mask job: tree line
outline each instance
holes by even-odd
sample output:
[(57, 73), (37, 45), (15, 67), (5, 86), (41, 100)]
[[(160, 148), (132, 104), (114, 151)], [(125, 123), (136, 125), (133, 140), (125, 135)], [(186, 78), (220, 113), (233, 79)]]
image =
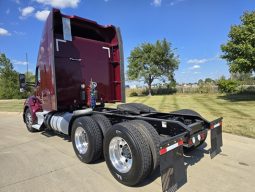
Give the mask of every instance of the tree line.
[[(229, 70), (232, 74), (230, 79), (222, 78), (216, 81), (208, 78), (204, 81), (197, 82), (200, 86), (207, 85), (210, 83), (216, 83), (223, 92), (231, 93), (235, 91), (237, 86), (249, 82), (254, 82), (254, 78), (252, 76), (255, 72), (255, 11), (245, 12), (241, 17), (241, 24), (231, 26), (228, 36), (228, 40), (226, 44), (221, 45), (222, 55), (221, 57), (226, 60), (229, 66)], [(178, 68), (180, 61), (175, 49), (171, 46), (173, 45), (165, 39), (159, 40), (154, 43), (143, 43), (132, 50), (128, 59), (128, 67), (127, 76), (128, 80), (139, 80), (144, 82), (148, 87), (148, 94), (152, 95), (152, 83), (156, 80), (160, 81), (166, 84), (169, 89), (175, 88), (176, 82), (174, 77), (174, 73)], [(24, 93), (19, 93), (18, 72), (14, 68), (11, 62), (3, 52), (0, 56), (0, 99), (16, 99), (25, 98), (33, 92), (32, 88)], [(29, 82), (34, 82), (35, 77), (30, 71), (26, 75), (26, 80)]]
[[(250, 82), (254, 82), (252, 75), (255, 71), (255, 10), (250, 12), (245, 12), (241, 17), (241, 24), (232, 26), (228, 35), (228, 40), (226, 44), (221, 45), (222, 55), (220, 57), (226, 60), (229, 66), (229, 70), (232, 75), (228, 80), (224, 76), (218, 80), (211, 80), (208, 78), (204, 81), (200, 80), (198, 83), (201, 87), (205, 87), (212, 83), (216, 84), (219, 88), (221, 92), (230, 93), (237, 91), (237, 86)], [(167, 84), (174, 82), (174, 71), (178, 69), (179, 61), (178, 57), (170, 45), (172, 44), (165, 39), (161, 41), (157, 40), (155, 44), (149, 43), (144, 43), (136, 47), (132, 50), (128, 60), (128, 71), (127, 75), (129, 80), (139, 80), (144, 81), (144, 83), (148, 85), (148, 94), (151, 95), (151, 88), (152, 82), (156, 79), (165, 81), (166, 79), (168, 80)], [(175, 83), (171, 84), (175, 86)]]
[[(25, 98), (32, 93), (32, 89), (30, 89), (27, 91), (23, 93), (20, 93), (19, 88), (18, 72), (14, 69), (13, 65), (10, 60), (11, 59), (8, 59), (4, 53), (1, 53), (0, 56), (0, 99), (18, 99)], [(34, 82), (35, 77), (34, 77), (33, 73), (29, 72), (26, 75), (26, 80), (29, 81)]]

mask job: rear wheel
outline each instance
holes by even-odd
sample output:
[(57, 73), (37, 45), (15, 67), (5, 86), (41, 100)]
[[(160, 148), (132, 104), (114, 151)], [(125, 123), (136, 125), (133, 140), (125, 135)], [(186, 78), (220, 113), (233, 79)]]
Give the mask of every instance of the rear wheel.
[(100, 128), (102, 132), (103, 136), (105, 136), (107, 131), (111, 129), (112, 125), (109, 119), (103, 115), (99, 114), (94, 114), (96, 115), (92, 115), (92, 119), (97, 123)]
[(27, 108), (25, 112), (25, 123), (28, 131), (31, 132), (36, 132), (37, 130), (32, 127), (33, 123), (32, 116), (31, 112), (29, 108)]
[(152, 161), (153, 159), (151, 171), (152, 173), (158, 167), (160, 158), (159, 152), (160, 148), (160, 140), (159, 135), (153, 126), (147, 122), (142, 120), (134, 120), (129, 122), (141, 130), (147, 141), (150, 147), (150, 149), (152, 156)]
[(136, 185), (144, 179), (150, 173), (151, 167), (151, 159), (152, 159), (151, 155), (150, 148), (142, 134), (137, 128), (128, 122), (123, 123), (115, 124), (107, 133), (104, 140), (104, 154), (105, 158), (108, 168), (113, 176), (114, 176), (116, 180), (125, 185), (132, 186)]
[(73, 123), (72, 128), (71, 137), (74, 150), (78, 158), (83, 162), (87, 163), (91, 163), (99, 159), (102, 153), (102, 134), (100, 129), (97, 124), (91, 117), (85, 117), (80, 117), (76, 119)]

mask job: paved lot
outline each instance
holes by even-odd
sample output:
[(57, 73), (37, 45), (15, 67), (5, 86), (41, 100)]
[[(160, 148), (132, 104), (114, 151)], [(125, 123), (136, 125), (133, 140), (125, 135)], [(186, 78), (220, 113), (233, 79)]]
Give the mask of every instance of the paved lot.
[[(21, 119), (21, 115), (2, 113), (0, 115), (0, 191), (10, 191), (25, 192), (34, 191), (39, 192), (43, 191), (94, 192), (122, 192), (144, 191), (161, 192), (161, 186), (160, 178), (155, 174), (141, 185), (133, 188), (127, 187), (118, 183), (110, 174), (103, 160), (95, 164), (87, 165), (80, 162), (76, 157), (73, 151), (71, 143), (65, 138), (54, 135), (46, 135), (42, 133), (28, 133)], [(224, 142), (223, 153), (212, 160), (211, 161), (207, 150), (210, 146), (204, 146), (190, 156), (184, 159), (187, 164), (188, 182), (178, 191), (183, 192), (204, 192), (230, 192), (241, 192), (252, 192), (255, 188), (255, 182), (254, 178), (255, 172), (255, 140), (228, 134), (223, 134)]]

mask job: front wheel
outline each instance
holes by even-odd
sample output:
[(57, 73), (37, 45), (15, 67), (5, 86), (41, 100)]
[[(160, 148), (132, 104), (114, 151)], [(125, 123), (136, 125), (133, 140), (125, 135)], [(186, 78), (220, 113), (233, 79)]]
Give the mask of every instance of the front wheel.
[(104, 141), (104, 154), (105, 160), (109, 170), (116, 180), (125, 185), (132, 186), (136, 185), (144, 179), (150, 172), (151, 168), (152, 158), (150, 148), (147, 142), (138, 128), (134, 127), (133, 125), (128, 122), (120, 123), (113, 126), (106, 134)]
[(28, 131), (31, 132), (36, 132), (37, 130), (32, 127), (33, 123), (32, 116), (31, 112), (29, 108), (28, 107), (25, 111), (25, 123)]

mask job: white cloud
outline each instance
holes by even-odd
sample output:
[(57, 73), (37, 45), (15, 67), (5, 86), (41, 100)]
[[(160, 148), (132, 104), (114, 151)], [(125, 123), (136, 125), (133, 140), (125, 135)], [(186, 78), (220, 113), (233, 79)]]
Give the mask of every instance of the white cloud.
[(25, 32), (17, 31), (13, 31), (14, 34), (22, 36), (26, 35), (26, 33)]
[(189, 69), (199, 69), (200, 67), (200, 65), (194, 65)]
[(25, 61), (16, 60), (12, 60), (12, 63), (16, 65), (27, 65), (27, 62)]
[(214, 61), (218, 61), (222, 59), (220, 58), (219, 54), (217, 54), (217, 55), (211, 58), (207, 58), (197, 59), (198, 58), (192, 59), (190, 59), (186, 62), (189, 64), (198, 65)]
[(179, 3), (186, 1), (187, 0), (175, 0), (171, 2), (170, 5), (171, 6), (173, 6)]
[(49, 5), (56, 8), (65, 8), (69, 7), (73, 8), (77, 7), (80, 1), (81, 0), (36, 0), (37, 2), (45, 5)]
[(10, 9), (8, 8), (6, 11), (7, 16), (10, 12)]
[(35, 13), (35, 17), (39, 20), (41, 21), (45, 21), (47, 18), (50, 12), (49, 10), (41, 10), (43, 11), (38, 11)]
[(210, 59), (190, 59), (186, 62), (189, 64), (196, 64), (194, 65), (202, 64), (206, 63), (210, 61)]
[(30, 15), (34, 12), (35, 8), (31, 6), (27, 6), (29, 7), (26, 7), (22, 9), (20, 9), (21, 15), (23, 17), (29, 16)]
[(151, 4), (156, 7), (160, 7), (162, 2), (162, 0), (153, 0), (153, 2)]
[(8, 32), (9, 31), (3, 28), (0, 28), (0, 36), (9, 36), (12, 35)]

